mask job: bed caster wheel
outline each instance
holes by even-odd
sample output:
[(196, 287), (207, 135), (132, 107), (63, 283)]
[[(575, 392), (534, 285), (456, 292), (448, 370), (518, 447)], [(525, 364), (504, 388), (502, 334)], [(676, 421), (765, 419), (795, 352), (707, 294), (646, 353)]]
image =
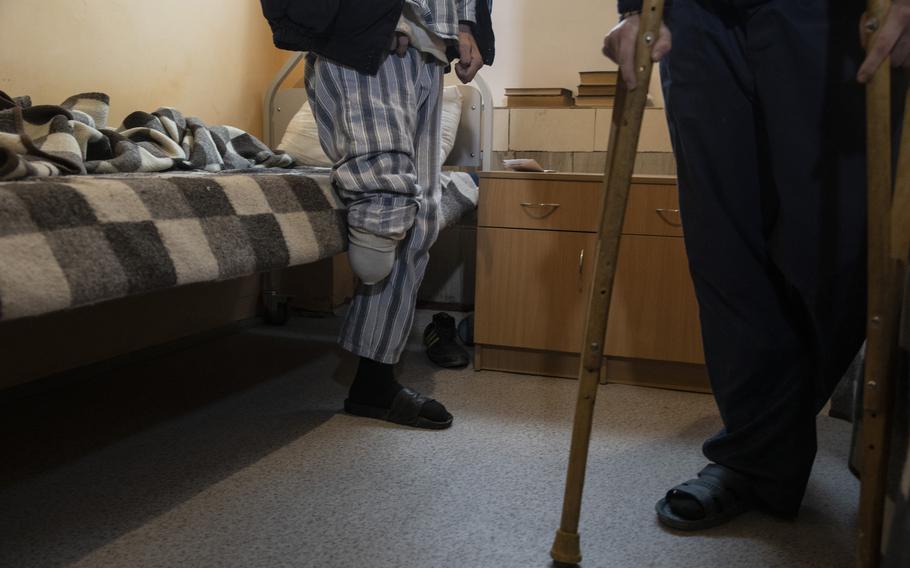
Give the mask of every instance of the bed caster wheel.
[(279, 294), (274, 291), (267, 291), (263, 294), (264, 314), (264, 319), (268, 324), (278, 326), (283, 326), (289, 321), (290, 315), (290, 303), (291, 297)]

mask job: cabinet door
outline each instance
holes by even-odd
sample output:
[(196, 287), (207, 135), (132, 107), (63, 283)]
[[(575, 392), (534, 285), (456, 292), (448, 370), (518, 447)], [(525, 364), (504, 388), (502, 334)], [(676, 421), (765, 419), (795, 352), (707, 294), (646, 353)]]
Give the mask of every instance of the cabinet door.
[(611, 356), (660, 360), (702, 364), (704, 360), (696, 299), (688, 267), (683, 238), (622, 235), (606, 343), (606, 353)]
[(478, 236), (477, 282), (475, 320), (475, 342), (482, 344), (567, 352), (577, 352), (581, 344), (587, 296), (592, 276), (595, 234), (587, 233), (489, 228), (479, 228)]

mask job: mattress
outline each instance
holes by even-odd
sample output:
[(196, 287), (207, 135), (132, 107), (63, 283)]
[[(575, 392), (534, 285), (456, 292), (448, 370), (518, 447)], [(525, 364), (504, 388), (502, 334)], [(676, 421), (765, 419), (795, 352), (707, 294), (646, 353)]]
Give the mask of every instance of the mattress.
[[(330, 170), (319, 168), (261, 169), (217, 173), (189, 172), (52, 177), (0, 183), (0, 321), (34, 316), (156, 290), (200, 282), (222, 280), (308, 263), (337, 254), (346, 249), (346, 211), (331, 187)], [(442, 225), (448, 226), (477, 205), (477, 186), (466, 174), (444, 174)]]

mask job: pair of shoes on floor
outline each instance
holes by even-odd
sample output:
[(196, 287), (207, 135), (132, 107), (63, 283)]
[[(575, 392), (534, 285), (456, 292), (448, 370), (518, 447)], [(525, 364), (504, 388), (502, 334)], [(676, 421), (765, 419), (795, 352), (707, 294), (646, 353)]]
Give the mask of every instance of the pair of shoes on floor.
[(458, 343), (457, 338), (463, 326), (465, 329), (465, 336), (461, 339), (467, 344), (472, 339), (473, 333), (468, 333), (467, 327), (473, 328), (473, 317), (466, 325), (467, 317), (456, 330), (455, 318), (444, 312), (434, 314), (432, 322), (424, 329), (423, 339), (427, 354), (430, 360), (437, 365), (446, 368), (464, 368), (470, 363), (470, 357), (467, 351)]

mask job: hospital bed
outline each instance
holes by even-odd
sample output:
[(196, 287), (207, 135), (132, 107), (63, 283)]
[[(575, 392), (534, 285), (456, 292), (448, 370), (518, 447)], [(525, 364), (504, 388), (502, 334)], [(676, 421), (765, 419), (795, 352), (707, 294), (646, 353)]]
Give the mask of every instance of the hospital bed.
[[(26, 339), (33, 333), (50, 352), (60, 348), (60, 362), (43, 368), (55, 371), (146, 347), (148, 342), (123, 342), (89, 356), (82, 353), (65, 353), (64, 339), (56, 339), (62, 317), (70, 330), (94, 325), (93, 306), (119, 301), (134, 307), (116, 316), (124, 329), (173, 318), (165, 340), (178, 336), (184, 314), (163, 310), (162, 291), (215, 282), (237, 281), (261, 275), (260, 303), (270, 317), (281, 320), (282, 297), (273, 290), (267, 274), (338, 255), (346, 249), (346, 215), (331, 186), (329, 168), (298, 167), (290, 170), (260, 169), (216, 173), (188, 172), (63, 176), (0, 183), (0, 341), (13, 353), (33, 344)], [(490, 91), (480, 76), (472, 84), (459, 86), (464, 101), (455, 144), (445, 166), (476, 171), (490, 168), (493, 112)], [(300, 87), (282, 88), (288, 77), (304, 62), (304, 54), (295, 54), (286, 62), (266, 92), (263, 113), (263, 139), (271, 148), (278, 144), (292, 118), (307, 98)], [(23, 371), (13, 376), (0, 366), (0, 388), (35, 377)], [(450, 209), (455, 218), (475, 205), (459, 197)], [(212, 310), (230, 313), (223, 296)], [(153, 315), (144, 304), (153, 295), (157, 303)], [(209, 301), (202, 292), (192, 302), (203, 303)], [(100, 336), (99, 342), (113, 342)]]

